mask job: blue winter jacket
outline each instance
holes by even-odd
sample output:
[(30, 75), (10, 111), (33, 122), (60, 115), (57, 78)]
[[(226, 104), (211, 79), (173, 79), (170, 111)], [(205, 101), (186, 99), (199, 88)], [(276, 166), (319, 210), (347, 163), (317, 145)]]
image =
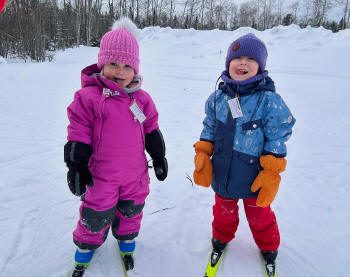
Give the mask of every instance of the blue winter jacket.
[[(286, 142), (292, 134), (292, 130), (295, 120), (281, 96), (275, 92), (274, 81), (265, 72), (255, 76), (246, 82), (236, 82), (228, 77), (225, 71), (221, 77), (224, 81), (215, 92), (211, 94), (206, 102), (205, 109), (206, 116), (203, 122), (204, 126), (199, 139), (214, 142), (214, 153), (212, 157), (213, 167), (213, 177), (212, 188), (217, 194), (229, 198), (247, 198), (256, 197), (257, 193), (251, 192), (251, 185), (261, 169), (259, 157), (266, 154), (271, 154), (277, 157), (286, 157)], [(244, 116), (233, 119), (227, 100), (238, 97)]]

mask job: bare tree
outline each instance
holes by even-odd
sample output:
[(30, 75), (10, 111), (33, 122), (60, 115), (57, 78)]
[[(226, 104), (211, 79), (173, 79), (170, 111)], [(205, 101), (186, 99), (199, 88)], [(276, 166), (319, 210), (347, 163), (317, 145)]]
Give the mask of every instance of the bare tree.
[(298, 14), (300, 5), (299, 1), (294, 1), (296, 2), (291, 3), (288, 8), (287, 10), (289, 10), (292, 15), (294, 19), (296, 19)]
[(80, 45), (81, 32), (82, 14), (83, 0), (74, 0), (74, 7), (76, 19), (75, 23), (76, 37), (76, 44), (79, 45)]
[(313, 26), (320, 26), (325, 22), (326, 18), (326, 14), (329, 9), (330, 9), (331, 5), (331, 1), (329, 0), (313, 0), (312, 3), (312, 10)]
[(284, 0), (277, 0), (277, 5), (276, 9), (277, 7), (276, 16), (276, 23), (277, 25), (281, 25), (282, 24), (283, 12), (283, 8)]
[[(239, 5), (230, 0), (180, 0), (182, 1), (172, 0), (60, 0), (9, 0), (6, 9), (0, 16), (0, 55), (6, 57), (13, 55), (25, 59), (29, 58), (33, 60), (40, 61), (51, 58), (52, 51), (82, 44), (94, 46), (98, 46), (100, 38), (109, 28), (114, 20), (122, 16), (130, 16), (140, 28), (153, 25), (187, 28), (209, 29), (213, 28), (232, 29), (242, 26), (248, 26), (261, 30), (281, 24), (288, 25), (292, 23), (298, 23), (302, 28), (310, 24), (314, 26), (323, 26), (335, 32), (349, 27), (350, 11), (350, 0), (294, 0), (290, 4), (285, 0), (249, 0)], [(329, 20), (326, 16), (333, 2), (338, 7), (342, 8), (343, 14), (340, 22)]]
[(343, 29), (345, 29), (349, 27), (350, 11), (350, 4), (349, 0), (336, 0), (336, 3), (343, 8), (343, 14), (342, 19), (340, 24), (340, 28)]
[(301, 16), (301, 20), (300, 21), (301, 27), (305, 27), (310, 24), (311, 24), (312, 20), (312, 11), (313, 3), (310, 1), (306, 1), (302, 2), (302, 9), (304, 10), (304, 14)]
[(258, 7), (253, 3), (255, 2), (246, 2), (242, 4), (241, 3), (238, 14), (239, 22), (239, 26), (247, 26), (252, 27), (256, 26), (257, 21), (258, 17)]
[(91, 39), (92, 25), (91, 27), (92, 17), (92, 9), (93, 3), (92, 5), (92, 0), (85, 0), (84, 7), (85, 5), (85, 9), (86, 25), (86, 29), (85, 27), (86, 35), (86, 45), (89, 46), (90, 46)]
[(275, 0), (263, 0), (262, 3), (262, 9), (260, 17), (261, 18), (260, 23), (261, 21), (261, 25), (260, 25), (262, 30), (272, 27), (273, 17), (273, 11), (272, 9), (275, 3)]

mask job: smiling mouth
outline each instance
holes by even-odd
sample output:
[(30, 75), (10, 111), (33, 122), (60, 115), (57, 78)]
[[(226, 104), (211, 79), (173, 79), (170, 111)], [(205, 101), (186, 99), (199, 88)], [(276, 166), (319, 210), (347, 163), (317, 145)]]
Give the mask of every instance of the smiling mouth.
[(238, 75), (244, 75), (248, 73), (248, 70), (244, 69), (238, 69), (237, 72)]
[(118, 78), (113, 78), (114, 81), (120, 83), (118, 82), (122, 82), (126, 79)]

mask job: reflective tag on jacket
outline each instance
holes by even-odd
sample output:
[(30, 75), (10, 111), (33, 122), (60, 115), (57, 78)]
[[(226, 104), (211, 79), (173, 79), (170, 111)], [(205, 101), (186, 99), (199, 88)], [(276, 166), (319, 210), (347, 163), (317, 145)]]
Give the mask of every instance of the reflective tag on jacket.
[(142, 110), (140, 109), (135, 100), (132, 105), (131, 104), (130, 109), (136, 119), (141, 123), (143, 123), (146, 119), (146, 117)]
[(243, 113), (239, 102), (239, 98), (235, 97), (237, 98), (235, 98), (228, 100), (228, 102), (233, 119), (238, 118), (243, 116)]

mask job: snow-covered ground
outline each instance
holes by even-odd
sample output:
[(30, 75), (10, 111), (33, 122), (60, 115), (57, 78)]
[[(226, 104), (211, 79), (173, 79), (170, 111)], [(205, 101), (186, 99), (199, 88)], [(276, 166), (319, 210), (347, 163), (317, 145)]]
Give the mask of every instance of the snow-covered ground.
[[(245, 27), (233, 32), (215, 30), (211, 31), (177, 30), (156, 27), (143, 29), (141, 39), (143, 86), (154, 98), (160, 113), (160, 124), (166, 141), (169, 175), (165, 182), (158, 182), (151, 171), (151, 192), (144, 210), (144, 218), (135, 256), (139, 277), (202, 277), (210, 249), (213, 191), (192, 185), (185, 176), (193, 171), (193, 143), (198, 139), (202, 126), (205, 100), (214, 89), (216, 80), (223, 68), (226, 50), (232, 40), (247, 32), (254, 32), (267, 43), (269, 54), (267, 67), (276, 84), (278, 92), (283, 96), (297, 120), (292, 137), (288, 144), (288, 164), (278, 196), (273, 204), (278, 220), (282, 239), (278, 261), (279, 276), (287, 277), (304, 276), (350, 276), (350, 211), (349, 207), (350, 179), (350, 29), (334, 34), (322, 28), (315, 29), (291, 26), (275, 28), (260, 32)], [(97, 48), (80, 47), (57, 53), (53, 63), (25, 63), (9, 61), (0, 63), (0, 232), (0, 276), (11, 277), (67, 276), (72, 268), (74, 248), (71, 235), (78, 217), (79, 199), (70, 194), (66, 182), (66, 170), (63, 160), (63, 146), (66, 140), (66, 107), (72, 99), (73, 93), (80, 85), (80, 69), (96, 61)], [(240, 209), (240, 225), (235, 239), (229, 246), (218, 276), (264, 276), (258, 250), (254, 243), (242, 209)], [(110, 235), (106, 242), (97, 252), (86, 276), (122, 276), (115, 239)]]

